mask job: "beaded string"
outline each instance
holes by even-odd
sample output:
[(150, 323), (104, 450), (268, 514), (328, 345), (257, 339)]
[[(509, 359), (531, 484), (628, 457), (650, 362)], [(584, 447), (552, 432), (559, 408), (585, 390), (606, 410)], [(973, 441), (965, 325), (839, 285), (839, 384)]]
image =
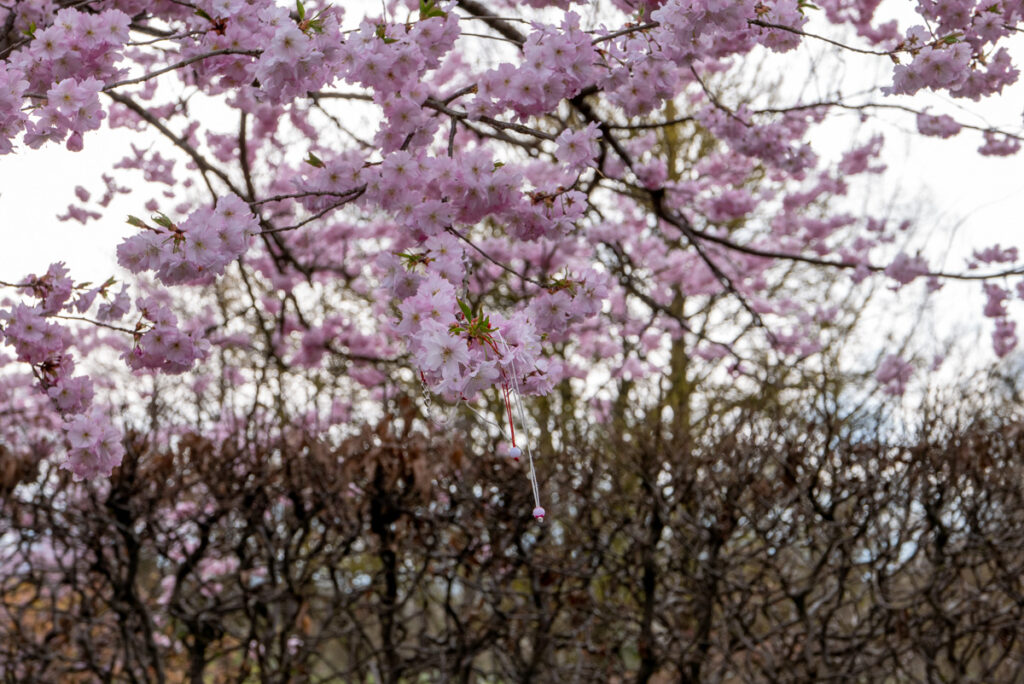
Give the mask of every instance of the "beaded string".
[[(509, 455), (518, 462), (523, 450), (517, 445), (516, 439), (512, 405), (515, 405), (522, 430), (526, 430), (527, 423), (516, 372), (515, 363), (511, 350), (500, 331), (496, 331), (510, 364), (512, 387), (505, 381), (502, 387), (503, 396), (507, 415), (512, 446), (509, 450)], [(528, 474), (535, 505), (531, 515), (537, 520), (542, 523), (546, 513), (540, 502), (539, 486), (529, 440), (526, 440), (525, 444), (529, 467)], [(430, 397), (431, 393), (426, 383), (423, 373), (419, 372), (417, 376), (423, 391), (425, 406), (428, 419), (438, 427), (448, 427), (454, 417), (454, 413), (463, 400), (459, 399), (441, 421), (433, 416), (433, 403)], [(483, 421), (503, 431), (502, 426), (482, 414), (466, 402), (467, 408)]]
[[(431, 399), (431, 392), (422, 378), (422, 374), (419, 375), (420, 383), (423, 393), (427, 417), (435, 426), (442, 427), (448, 427), (450, 423), (454, 420), (454, 415), (462, 401), (461, 397), (447, 412), (442, 419), (435, 418), (433, 414), (433, 403)], [(496, 428), (500, 431), (503, 431), (503, 427), (498, 423), (478, 411), (470, 404), (466, 402), (466, 407), (474, 414), (483, 421)]]
[[(512, 381), (515, 392), (515, 403), (517, 408), (522, 429), (526, 431), (526, 418), (517, 377), (514, 358), (508, 345), (499, 329), (496, 333), (504, 348), (506, 355), (509, 359)], [(545, 516), (545, 511), (540, 502), (539, 487), (532, 455), (528, 439), (525, 443), (529, 466), (529, 475), (535, 506), (533, 513), (534, 518), (542, 523)], [(510, 430), (513, 436), (513, 449), (518, 449), (515, 444), (514, 431), (512, 424), (511, 407), (508, 400), (512, 390), (505, 389), (506, 407), (509, 413)]]
[(419, 371), (416, 376), (421, 385), (426, 411), (427, 418), (436, 426), (441, 427), (447, 427), (452, 420), (454, 415), (454, 406), (452, 412), (444, 416), (443, 420), (438, 420), (433, 417), (433, 403), (431, 399), (431, 392), (426, 384), (423, 372)]

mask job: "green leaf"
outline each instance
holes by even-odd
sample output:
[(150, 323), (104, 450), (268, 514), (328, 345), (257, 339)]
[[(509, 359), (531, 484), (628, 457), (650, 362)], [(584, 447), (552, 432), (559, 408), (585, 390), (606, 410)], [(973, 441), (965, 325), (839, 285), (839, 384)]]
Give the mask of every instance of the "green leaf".
[(407, 268), (414, 267), (420, 264), (425, 264), (430, 262), (432, 260), (425, 254), (421, 254), (409, 251), (410, 252), (400, 252), (394, 253), (404, 261)]
[(308, 164), (316, 168), (324, 168), (324, 164), (314, 153), (310, 151), (308, 157), (304, 161)]
[(460, 299), (457, 299), (457, 303), (465, 316), (467, 321), (469, 321), (473, 319), (472, 311), (468, 305)]
[(151, 216), (151, 220), (158, 225), (169, 229), (173, 229), (175, 228), (174, 224), (171, 219), (162, 213), (158, 213)]
[(446, 13), (437, 7), (436, 0), (420, 0), (419, 10), (420, 20), (436, 17), (445, 17)]
[(298, 16), (300, 22), (304, 20), (306, 12), (301, 0), (296, 0), (296, 4)]
[(323, 15), (326, 10), (322, 10), (305, 22), (308, 27), (307, 33), (313, 33), (322, 34), (324, 30), (324, 22)]
[(375, 35), (379, 38), (383, 40), (385, 44), (390, 44), (398, 41), (396, 39), (387, 37), (386, 32), (387, 26), (382, 23), (377, 25)]
[(208, 13), (201, 9), (196, 9), (195, 14), (213, 23), (214, 20)]
[(36, 22), (32, 21), (29, 25), (29, 27), (23, 32), (31, 38), (33, 38), (37, 28)]
[(149, 229), (150, 227), (141, 219), (133, 215), (129, 215), (127, 222), (130, 225), (140, 228)]

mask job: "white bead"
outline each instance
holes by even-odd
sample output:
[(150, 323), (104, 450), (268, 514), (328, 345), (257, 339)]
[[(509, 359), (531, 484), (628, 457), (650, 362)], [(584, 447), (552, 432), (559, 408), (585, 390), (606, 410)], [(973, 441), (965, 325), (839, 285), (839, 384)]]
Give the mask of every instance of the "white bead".
[(518, 461), (522, 455), (522, 451), (518, 446), (514, 446), (509, 449), (509, 456), (513, 458), (514, 460)]
[(532, 514), (535, 519), (539, 522), (543, 522), (546, 513), (544, 508), (538, 506), (538, 507), (534, 508)]

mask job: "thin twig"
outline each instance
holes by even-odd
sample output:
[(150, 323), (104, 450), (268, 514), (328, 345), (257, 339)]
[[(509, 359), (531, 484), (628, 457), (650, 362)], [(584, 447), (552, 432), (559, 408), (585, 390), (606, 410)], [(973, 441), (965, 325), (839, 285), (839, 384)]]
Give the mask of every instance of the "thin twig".
[(323, 196), (342, 198), (348, 197), (354, 193), (365, 191), (365, 185), (344, 192), (328, 191), (317, 191), (311, 190), (287, 194), (275, 195), (275, 196), (249, 202), (250, 206), (256, 206), (268, 203), (281, 201), (289, 199), (299, 199), (308, 197)]
[(104, 86), (103, 91), (107, 92), (113, 89), (146, 81), (163, 74), (203, 60), (212, 57), (232, 54), (237, 55), (260, 56), (263, 52), (260, 50), (245, 50), (223, 49), (205, 53), (188, 58), (154, 71), (135, 78), (120, 81)]
[(487, 260), (498, 266), (505, 271), (517, 277), (522, 281), (533, 285), (542, 289), (547, 289), (549, 286), (541, 282), (515, 270), (491, 256), (473, 242), (465, 235), (450, 225), (446, 230), (465, 242)]
[(141, 331), (124, 328), (86, 317), (56, 314), (52, 316), (57, 319), (70, 320), (84, 322), (121, 332), (133, 335), (133, 336), (139, 333)]
[(264, 235), (270, 235), (295, 230), (321, 218), (330, 212), (343, 206), (357, 199), (365, 192), (366, 187), (365, 185), (353, 191), (352, 195), (343, 201), (333, 204), (294, 225), (277, 228), (266, 228), (260, 232)]
[(615, 38), (637, 32), (645, 31), (659, 26), (659, 22), (647, 22), (647, 23), (626, 27), (617, 31), (597, 37), (591, 41), (594, 46), (602, 42), (615, 39)]

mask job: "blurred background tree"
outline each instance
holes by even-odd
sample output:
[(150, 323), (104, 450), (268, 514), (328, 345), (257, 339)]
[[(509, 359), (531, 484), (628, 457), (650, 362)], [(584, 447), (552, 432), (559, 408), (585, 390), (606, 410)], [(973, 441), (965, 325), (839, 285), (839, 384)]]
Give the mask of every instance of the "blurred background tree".
[(109, 481), (82, 482), (26, 451), (7, 455), (0, 506), (0, 669), (6, 681), (688, 681), (1013, 681), (1021, 675), (1024, 553), (1021, 413), (1017, 404), (976, 378), (969, 394), (935, 391), (924, 398), (912, 424), (896, 425), (886, 394), (853, 406), (843, 392), (874, 380), (836, 376), (828, 366), (796, 383), (755, 386), (746, 394), (688, 377), (694, 366), (678, 360), (645, 399), (624, 379), (603, 423), (565, 420), (573, 411), (558, 407), (562, 430), (540, 453), (540, 482), (550, 501), (548, 522), (535, 524), (523, 467), (497, 452), (483, 430), (439, 430), (423, 419), (413, 397), (396, 391), (381, 407), (381, 419), (333, 441), (281, 412), (255, 412), (234, 430), (182, 429), (183, 391), (165, 384), (154, 390), (148, 428), (129, 431), (126, 460)]

